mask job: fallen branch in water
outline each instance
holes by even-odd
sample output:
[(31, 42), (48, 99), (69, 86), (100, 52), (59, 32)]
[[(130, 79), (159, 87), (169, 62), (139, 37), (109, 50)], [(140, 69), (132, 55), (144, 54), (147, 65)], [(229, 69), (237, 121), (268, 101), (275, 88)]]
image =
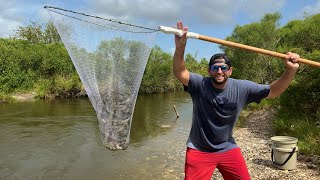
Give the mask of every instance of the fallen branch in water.
[(177, 106), (173, 105), (174, 110), (176, 114), (177, 118), (179, 118), (179, 114), (176, 109), (176, 107)]

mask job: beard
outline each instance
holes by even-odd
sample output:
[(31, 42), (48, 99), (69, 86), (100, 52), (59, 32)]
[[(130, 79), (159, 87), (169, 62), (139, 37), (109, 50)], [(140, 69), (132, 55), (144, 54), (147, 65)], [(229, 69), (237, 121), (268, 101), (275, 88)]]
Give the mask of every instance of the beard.
[(225, 79), (221, 80), (218, 81), (215, 77), (211, 76), (211, 78), (214, 84), (220, 85), (224, 84), (227, 80), (229, 78), (227, 76), (223, 76), (224, 78)]

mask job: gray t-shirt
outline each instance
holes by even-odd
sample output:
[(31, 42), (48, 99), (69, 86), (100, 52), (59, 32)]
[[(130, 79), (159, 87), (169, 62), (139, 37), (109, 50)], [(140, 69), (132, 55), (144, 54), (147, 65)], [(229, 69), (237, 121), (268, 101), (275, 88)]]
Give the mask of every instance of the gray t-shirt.
[(198, 74), (190, 73), (190, 78), (188, 86), (185, 86), (185, 90), (191, 95), (193, 103), (193, 112), (192, 125), (187, 143), (188, 147), (197, 149), (204, 152), (223, 152), (238, 147), (235, 142), (234, 138), (232, 136), (232, 130), (244, 106), (252, 102), (259, 103), (263, 98), (267, 97), (270, 91), (270, 85), (262, 85), (246, 80), (237, 80), (232, 78), (228, 78), (226, 87), (223, 90), (214, 88), (210, 77), (204, 77)]

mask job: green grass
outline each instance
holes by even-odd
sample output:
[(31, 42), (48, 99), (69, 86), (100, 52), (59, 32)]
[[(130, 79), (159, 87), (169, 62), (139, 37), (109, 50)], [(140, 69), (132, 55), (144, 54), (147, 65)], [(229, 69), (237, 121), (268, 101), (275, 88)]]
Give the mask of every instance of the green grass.
[(10, 103), (15, 102), (15, 100), (11, 95), (3, 93), (4, 92), (0, 92), (0, 103)]
[[(298, 138), (298, 143), (299, 153), (311, 155), (320, 155), (320, 111), (316, 107), (314, 112), (308, 112), (302, 111), (298, 112), (284, 107), (280, 108), (277, 108), (278, 110), (272, 122), (272, 126), (273, 134), (278, 135), (289, 136), (293, 137)], [(279, 105), (277, 101), (268, 100), (264, 100), (259, 104), (252, 103), (248, 105), (241, 113), (235, 128), (245, 127), (247, 122), (248, 117), (255, 111), (265, 108), (272, 107), (278, 107)]]
[(272, 125), (276, 135), (285, 135), (294, 137), (298, 138), (298, 144), (299, 152), (306, 154), (320, 155), (320, 130), (319, 117), (319, 113), (315, 113), (317, 114), (316, 119), (314, 113), (302, 114), (303, 113), (291, 112), (290, 110), (280, 109), (275, 119), (274, 120)]

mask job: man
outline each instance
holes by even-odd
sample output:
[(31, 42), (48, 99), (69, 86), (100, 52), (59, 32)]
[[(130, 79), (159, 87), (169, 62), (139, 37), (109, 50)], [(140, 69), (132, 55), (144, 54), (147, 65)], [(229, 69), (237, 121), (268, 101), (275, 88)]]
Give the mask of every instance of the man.
[(224, 179), (251, 179), (240, 149), (236, 144), (232, 135), (232, 131), (240, 112), (244, 106), (252, 102), (258, 103), (264, 98), (273, 98), (278, 96), (286, 90), (294, 76), (299, 66), (297, 62), (299, 55), (289, 52), (287, 57), (284, 61), (286, 69), (282, 76), (270, 85), (262, 85), (246, 80), (237, 80), (229, 77), (232, 73), (232, 67), (231, 62), (225, 54), (217, 54), (212, 56), (209, 63), (208, 73), (211, 77), (205, 77), (190, 72), (186, 69), (184, 59), (184, 53), (186, 45), (186, 34), (188, 29), (179, 21), (177, 24), (177, 29), (183, 30), (184, 34), (180, 37), (175, 34), (175, 43), (176, 47), (173, 62), (173, 71), (178, 80), (183, 83), (186, 91), (191, 95), (193, 103), (193, 114), (192, 125), (187, 143), (186, 159), (185, 166), (185, 179), (199, 179), (203, 180), (210, 179), (215, 169), (218, 168)]

